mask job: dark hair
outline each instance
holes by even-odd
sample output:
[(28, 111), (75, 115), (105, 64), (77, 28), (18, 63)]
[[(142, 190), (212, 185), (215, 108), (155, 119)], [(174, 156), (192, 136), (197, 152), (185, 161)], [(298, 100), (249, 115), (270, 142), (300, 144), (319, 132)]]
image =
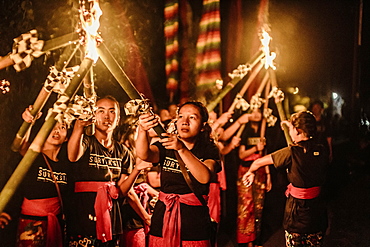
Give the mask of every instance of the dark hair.
[(208, 123), (209, 114), (207, 109), (201, 102), (197, 101), (188, 101), (178, 107), (177, 113), (179, 113), (180, 109), (186, 105), (192, 105), (196, 107), (199, 111), (201, 116), (201, 120), (203, 125), (203, 131), (199, 133), (198, 140), (199, 140), (207, 142), (212, 141), (211, 134), (212, 130), (209, 124)]
[(108, 99), (112, 101), (117, 105), (117, 108), (120, 112), (120, 104), (116, 98), (110, 95), (107, 95), (103, 97), (97, 99), (97, 102), (104, 99)]
[(314, 105), (319, 105), (320, 107), (324, 109), (324, 103), (320, 100), (315, 100), (310, 104), (309, 109), (309, 110), (313, 110), (312, 109)]
[(303, 131), (307, 137), (313, 137), (316, 133), (316, 120), (314, 116), (311, 112), (307, 111), (299, 111), (301, 112), (296, 113), (291, 116), (290, 121), (294, 127)]

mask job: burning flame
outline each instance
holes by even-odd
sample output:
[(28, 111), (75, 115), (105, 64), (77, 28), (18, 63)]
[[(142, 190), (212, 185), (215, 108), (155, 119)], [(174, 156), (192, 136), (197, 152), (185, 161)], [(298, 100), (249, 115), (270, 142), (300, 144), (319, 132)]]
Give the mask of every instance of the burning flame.
[[(96, 47), (97, 49), (98, 42), (101, 42), (101, 38), (98, 32), (99, 26), (100, 28), (100, 23), (99, 19), (102, 14), (102, 10), (100, 8), (98, 0), (88, 0), (90, 5), (90, 9), (86, 11), (85, 5), (80, 3), (80, 17), (82, 28), (85, 32), (85, 37), (84, 43), (85, 41), (86, 52), (85, 56), (92, 59), (95, 63), (99, 57)], [(81, 2), (84, 3), (84, 1)]]
[(274, 70), (276, 70), (276, 68), (274, 65), (273, 61), (276, 57), (276, 53), (275, 52), (271, 52), (270, 49), (269, 45), (272, 38), (270, 36), (265, 30), (262, 30), (262, 35), (261, 33), (262, 39), (261, 37), (262, 50), (265, 55), (264, 61), (265, 67), (265, 69), (268, 69), (270, 67)]

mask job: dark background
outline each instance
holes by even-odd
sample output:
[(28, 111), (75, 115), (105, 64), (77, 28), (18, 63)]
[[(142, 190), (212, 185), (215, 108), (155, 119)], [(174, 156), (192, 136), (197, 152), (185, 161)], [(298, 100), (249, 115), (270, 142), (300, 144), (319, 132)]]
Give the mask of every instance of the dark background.
[[(299, 99), (322, 99), (330, 107), (332, 92), (336, 92), (344, 99), (342, 124), (334, 138), (335, 144), (347, 152), (355, 148), (359, 136), (366, 137), (369, 130), (369, 124), (366, 117), (369, 113), (370, 66), (369, 35), (369, 1), (363, 1), (362, 15), (360, 19), (360, 0), (304, 0), (300, 1), (284, 0), (271, 0), (269, 7), (269, 18), (272, 40), (271, 47), (277, 54), (276, 64), (277, 68), (276, 72), (279, 86), (286, 91), (288, 87), (300, 87)], [(128, 70), (137, 67), (143, 68), (151, 89), (143, 93), (147, 95), (152, 94), (152, 102), (159, 107), (164, 107), (169, 103), (165, 87), (163, 21), (164, 0), (114, 0), (100, 2), (103, 13), (100, 31), (105, 42), (122, 67)], [(0, 0), (0, 56), (4, 56), (10, 52), (14, 38), (34, 28), (38, 30), (41, 39), (48, 40), (74, 31), (77, 21), (78, 2), (69, 0), (16, 0), (12, 1)], [(18, 164), (19, 156), (11, 152), (9, 147), (22, 122), (21, 114), (26, 107), (33, 103), (48, 73), (48, 69), (59, 57), (61, 50), (56, 50), (34, 60), (31, 67), (21, 72), (17, 72), (11, 67), (0, 70), (0, 80), (5, 79), (11, 82), (11, 92), (0, 96), (0, 184), (4, 184), (14, 168)], [(251, 55), (256, 33), (256, 18), (259, 2), (255, 0), (244, 0), (240, 9), (243, 17), (244, 26), (243, 33), (237, 34), (242, 36), (243, 44), (231, 63), (233, 68), (248, 61)], [(110, 93), (123, 103), (129, 99), (100, 61), (94, 67), (97, 94), (102, 96)], [(222, 34), (222, 42), (232, 44), (230, 33), (233, 27), (229, 24), (231, 0), (221, 0)], [(202, 0), (190, 1), (195, 20), (200, 18)], [(230, 47), (223, 45), (222, 58), (233, 55), (228, 54)], [(136, 50), (140, 52), (141, 60), (135, 60), (135, 64), (130, 63), (132, 57), (137, 55)], [(222, 71), (223, 79), (227, 81), (227, 70), (223, 66)], [(49, 108), (55, 99), (53, 94), (45, 109)], [(71, 62), (78, 65), (78, 56)], [(131, 80), (136, 83), (141, 83), (133, 76)], [(342, 147), (342, 142), (351, 146)]]

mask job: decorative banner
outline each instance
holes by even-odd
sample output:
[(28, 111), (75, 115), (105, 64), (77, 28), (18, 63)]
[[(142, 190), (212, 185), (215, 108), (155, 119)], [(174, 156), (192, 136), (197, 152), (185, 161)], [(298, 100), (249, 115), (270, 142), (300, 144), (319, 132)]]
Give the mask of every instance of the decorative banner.
[(251, 110), (255, 109), (259, 109), (265, 101), (265, 99), (261, 98), (259, 94), (256, 94), (252, 96), (250, 102), (250, 106)]
[(263, 114), (264, 118), (266, 118), (268, 126), (269, 127), (275, 126), (275, 124), (277, 120), (277, 118), (273, 115), (272, 114), (272, 109), (268, 108), (266, 110), (265, 108)]
[(55, 66), (51, 66), (50, 69), (49, 76), (48, 74), (46, 81), (45, 79), (44, 86), (45, 90), (49, 92), (52, 91), (59, 94), (63, 94), (65, 89), (66, 88), (73, 77), (75, 72), (79, 69), (79, 65), (72, 67), (63, 69), (61, 72), (57, 70)]
[(38, 39), (37, 29), (36, 31), (35, 29), (28, 32), (29, 33), (22, 34), (18, 37), (14, 39), (14, 43), (13, 45), (12, 52), (9, 57), (13, 60), (14, 64), (13, 66), (17, 72), (21, 71), (29, 67), (34, 57), (39, 57), (44, 53), (42, 50), (44, 43), (44, 41)]
[(248, 64), (242, 64), (238, 66), (237, 69), (234, 69), (233, 72), (228, 74), (231, 79), (237, 78), (238, 79), (242, 79), (251, 69), (250, 65)]
[(63, 120), (63, 115), (67, 108), (67, 107), (70, 97), (64, 94), (65, 95), (61, 95), (55, 103), (54, 102), (53, 108), (50, 108), (47, 115), (45, 119), (45, 123), (48, 120), (53, 113), (56, 113), (56, 115), (54, 119), (62, 123), (64, 119)]
[(220, 24), (220, 0), (203, 0), (203, 14), (200, 23), (200, 28), (199, 35), (197, 43), (197, 49), (196, 68), (198, 77), (197, 80), (197, 86), (213, 85), (216, 80), (221, 78), (220, 68), (221, 66), (221, 56), (220, 49), (221, 45)]
[(179, 47), (178, 40), (179, 18), (179, 5), (178, 0), (166, 0), (164, 15), (165, 20), (164, 27), (164, 33), (166, 45), (166, 65), (165, 65), (167, 80), (166, 88), (168, 93), (170, 97), (171, 102), (175, 93), (178, 89), (178, 85), (179, 77), (178, 73), (179, 69), (178, 55)]
[(275, 98), (275, 103), (282, 102), (284, 99), (284, 95), (283, 91), (277, 88), (278, 87), (273, 87), (268, 97), (271, 98)]
[(94, 113), (96, 109), (96, 99), (95, 97), (91, 98), (89, 98), (82, 96), (76, 95), (73, 101), (69, 103), (68, 107), (65, 111), (64, 115), (64, 119), (65, 123), (69, 126), (72, 122), (73, 120), (77, 119), (85, 121), (87, 121), (93, 118), (94, 117)]
[(250, 106), (248, 102), (239, 94), (238, 93), (234, 100), (234, 101), (233, 105), (234, 104), (236, 109), (242, 109), (242, 111), (246, 111), (248, 110)]
[(150, 108), (149, 101), (145, 99), (132, 99), (125, 104), (124, 108), (126, 115), (133, 116), (135, 117), (140, 115), (149, 111)]

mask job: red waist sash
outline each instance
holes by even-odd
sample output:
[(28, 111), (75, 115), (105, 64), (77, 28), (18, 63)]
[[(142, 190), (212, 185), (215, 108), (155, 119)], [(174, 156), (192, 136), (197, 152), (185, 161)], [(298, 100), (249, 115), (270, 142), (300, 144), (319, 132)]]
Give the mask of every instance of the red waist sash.
[(289, 194), (298, 199), (312, 199), (318, 197), (320, 193), (321, 189), (322, 188), (318, 186), (316, 187), (306, 188), (302, 188), (294, 187), (291, 182), (287, 187), (285, 194), (288, 198)]
[[(202, 206), (202, 204), (199, 200), (194, 193), (185, 194), (181, 195), (177, 194), (168, 194), (161, 192), (159, 194), (159, 198), (166, 206), (166, 210), (164, 216), (163, 223), (162, 236), (164, 240), (165, 244), (164, 246), (180, 246), (181, 240), (181, 218), (180, 203), (195, 206)], [(203, 196), (207, 202), (209, 196)]]
[(252, 154), (242, 160), (246, 161), (253, 161), (257, 159), (263, 157), (258, 153), (254, 153)]
[(137, 194), (140, 201), (144, 208), (146, 208), (147, 204), (149, 200), (149, 195), (147, 190), (148, 186), (148, 184), (146, 183), (142, 183), (134, 187), (134, 190), (136, 194)]
[(95, 192), (97, 193), (94, 206), (96, 217), (96, 227), (97, 239), (101, 240), (102, 242), (106, 242), (112, 240), (112, 230), (110, 212), (113, 206), (112, 199), (117, 199), (119, 195), (119, 189), (115, 186), (115, 182), (75, 182), (75, 192)]
[(61, 209), (60, 202), (58, 197), (52, 197), (54, 198), (39, 199), (29, 200), (26, 198), (24, 198), (21, 208), (21, 213), (25, 215), (36, 216), (44, 217), (47, 216), (47, 232), (46, 247), (62, 247), (62, 234), (61, 230), (60, 225), (56, 216), (61, 213)]

